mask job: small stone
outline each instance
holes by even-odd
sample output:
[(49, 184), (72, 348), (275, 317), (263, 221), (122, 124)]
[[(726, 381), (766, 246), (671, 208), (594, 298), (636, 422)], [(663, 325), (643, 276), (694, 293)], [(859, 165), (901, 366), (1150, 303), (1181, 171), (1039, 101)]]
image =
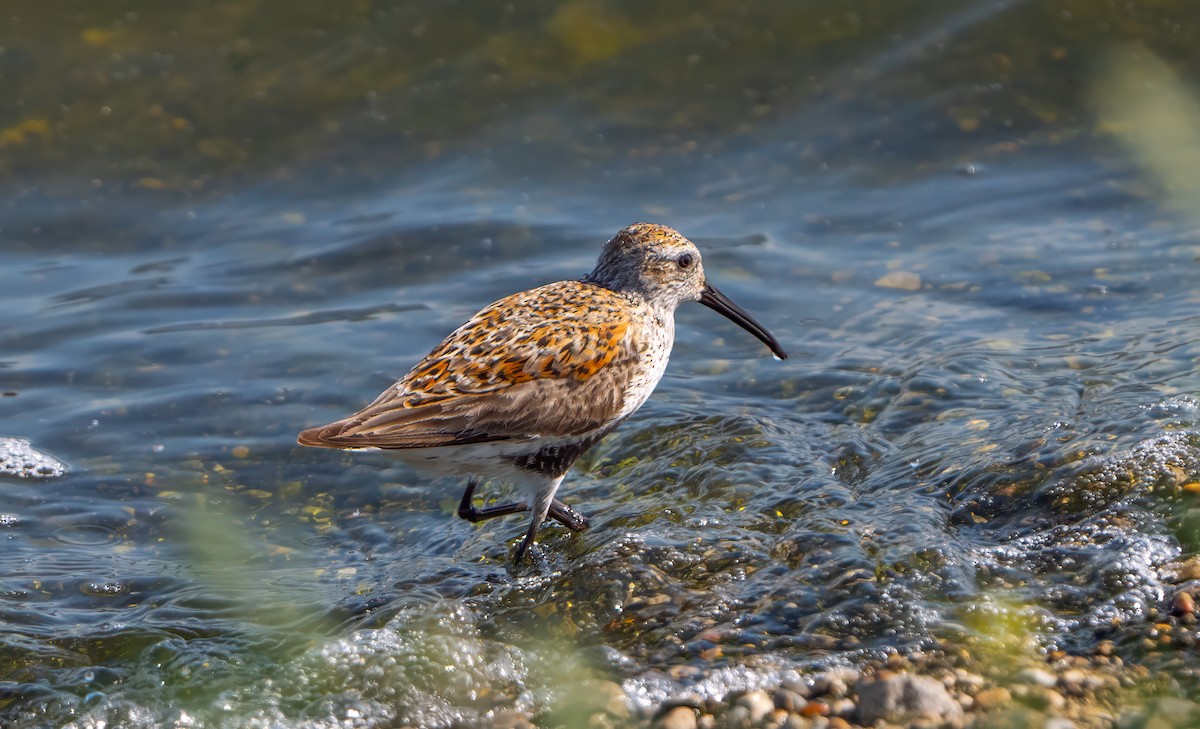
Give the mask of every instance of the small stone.
[(726, 712), (721, 718), (720, 725), (726, 729), (751, 729), (753, 724), (750, 720), (750, 714), (748, 708), (742, 705), (735, 705)]
[(1178, 616), (1187, 615), (1193, 615), (1195, 612), (1195, 601), (1192, 595), (1188, 592), (1184, 591), (1180, 591), (1175, 596), (1172, 603), (1172, 613)]
[(801, 716), (797, 714), (790, 714), (779, 729), (812, 729), (814, 723), (809, 719)]
[(1048, 688), (1054, 687), (1058, 682), (1054, 675), (1044, 670), (1036, 668), (1026, 668), (1019, 672), (1016, 678), (1020, 682)]
[(782, 688), (806, 699), (812, 695), (812, 687), (808, 682), (798, 679), (790, 679), (782, 682)]
[(974, 674), (960, 669), (955, 672), (956, 684), (969, 693), (973, 695), (983, 687), (985, 680), (982, 675)]
[(1044, 705), (1047, 711), (1057, 712), (1062, 710), (1066, 704), (1065, 698), (1057, 691), (1050, 689), (1045, 689), (1043, 695)]
[(850, 723), (841, 717), (835, 716), (828, 719), (828, 725), (829, 729), (850, 729)]
[(857, 705), (852, 699), (848, 698), (834, 700), (830, 705), (830, 715), (848, 719), (853, 718), (857, 711)]
[(684, 706), (676, 706), (658, 718), (654, 725), (658, 729), (697, 729), (698, 725), (696, 711), (690, 707)]
[(920, 275), (914, 272), (904, 271), (891, 271), (875, 281), (875, 286), (886, 288), (891, 288), (912, 291), (920, 290), (921, 284), (921, 279)]
[(775, 708), (775, 704), (766, 691), (759, 689), (750, 691), (737, 699), (736, 705), (746, 707), (751, 724), (760, 724)]
[(787, 688), (781, 688), (774, 693), (774, 705), (778, 708), (786, 711), (789, 713), (798, 713), (807, 702), (803, 696)]
[(679, 664), (670, 667), (666, 672), (670, 677), (677, 680), (683, 680), (692, 679), (697, 677), (703, 672), (697, 667), (686, 664)]
[(963, 717), (963, 709), (952, 697), (941, 682), (927, 676), (901, 675), (893, 675), (860, 680), (856, 686), (858, 697), (858, 721), (867, 726), (879, 720), (902, 723), (918, 719), (927, 719), (942, 723), (955, 722)]
[(1008, 704), (1011, 700), (1012, 696), (1009, 690), (1003, 687), (997, 687), (980, 690), (974, 697), (976, 706), (982, 710), (991, 710)]
[(1174, 565), (1174, 576), (1177, 582), (1182, 582), (1200, 579), (1200, 555), (1194, 555), (1183, 561)]
[(1083, 686), (1087, 676), (1084, 672), (1078, 669), (1071, 669), (1062, 673), (1059, 677), (1058, 682), (1060, 687), (1067, 693), (1073, 696), (1079, 696), (1084, 693)]
[(821, 696), (826, 695), (832, 698), (841, 698), (849, 694), (849, 686), (858, 680), (860, 674), (856, 671), (848, 669), (844, 670), (830, 670), (814, 679), (811, 696)]
[(829, 714), (830, 708), (828, 704), (818, 701), (810, 701), (801, 709), (800, 713), (802, 716), (809, 717), (825, 716)]
[(534, 726), (525, 714), (516, 710), (497, 710), (493, 717), (490, 726), (496, 729), (533, 729)]
[(592, 698), (594, 706), (612, 716), (619, 718), (627, 718), (630, 712), (628, 699), (624, 690), (620, 685), (612, 681), (604, 680), (596, 680), (587, 682), (586, 686), (588, 693)]
[(1110, 640), (1103, 640), (1097, 646), (1096, 651), (1098, 655), (1105, 656), (1111, 656), (1114, 651), (1114, 643)]
[(698, 729), (716, 729), (717, 722), (715, 716), (711, 714), (705, 713), (699, 716), (697, 720), (697, 725)]

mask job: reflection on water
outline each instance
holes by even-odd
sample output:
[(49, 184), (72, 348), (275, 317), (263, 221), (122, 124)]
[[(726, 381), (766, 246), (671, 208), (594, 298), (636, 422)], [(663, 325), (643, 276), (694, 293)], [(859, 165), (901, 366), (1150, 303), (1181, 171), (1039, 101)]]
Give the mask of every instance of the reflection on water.
[[(583, 1), (543, 8), (227, 3), (136, 10), (97, 2), (68, 16), (31, 2), (8, 13), (19, 34), (0, 53), (0, 183), (7, 192), (0, 210), (0, 430), (70, 464), (42, 479), (7, 478), (18, 458), (0, 459), (6, 567), (0, 577), (0, 711), (11, 726), (456, 725), (527, 714), (571, 726), (598, 706), (619, 718), (690, 692), (709, 698), (883, 655), (975, 655), (973, 670), (1004, 673), (1057, 650), (1090, 655), (1103, 640), (1128, 664), (1161, 668), (1186, 685), (1195, 659), (1148, 638), (1192, 573), (1200, 458), (1195, 432), (1195, 232), (1158, 203), (1154, 185), (1173, 176), (1142, 177), (1095, 119), (1082, 96), (1094, 62), (1113, 40), (1139, 38), (1162, 55), (1165, 69), (1190, 70), (1195, 54), (1168, 28), (1173, 7), (931, 2), (679, 7)], [(589, 271), (603, 240), (635, 219), (669, 223), (696, 241), (721, 287), (776, 334), (792, 358), (781, 364), (701, 306), (680, 309), (675, 357), (659, 390), (641, 412), (586, 456), (561, 492), (593, 520), (587, 533), (545, 529), (536, 568), (511, 569), (512, 522), (467, 523), (453, 517), (461, 484), (427, 480), (380, 456), (301, 450), (296, 432), (361, 406), (479, 307), (510, 292)]]

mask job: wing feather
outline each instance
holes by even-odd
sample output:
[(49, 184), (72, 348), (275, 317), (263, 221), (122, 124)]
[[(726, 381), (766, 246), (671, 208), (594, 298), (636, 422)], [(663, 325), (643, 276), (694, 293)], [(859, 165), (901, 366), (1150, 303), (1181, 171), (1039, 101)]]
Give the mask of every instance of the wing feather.
[[(491, 304), (453, 332), (412, 370), (358, 413), (330, 424), (300, 433), (300, 444), (336, 448), (419, 448), (538, 437), (578, 435), (605, 425), (619, 413), (638, 352), (631, 344), (629, 300), (623, 295), (587, 282), (565, 281), (522, 292)], [(547, 403), (561, 403), (560, 407), (547, 407)]]

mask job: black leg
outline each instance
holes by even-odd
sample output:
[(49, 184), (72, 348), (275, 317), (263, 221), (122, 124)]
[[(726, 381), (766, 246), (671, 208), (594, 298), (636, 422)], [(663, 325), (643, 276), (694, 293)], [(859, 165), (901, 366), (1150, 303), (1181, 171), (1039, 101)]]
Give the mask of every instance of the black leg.
[(528, 548), (533, 542), (537, 531), (541, 524), (541, 519), (535, 518), (531, 523), (522, 542), (518, 547), (515, 554), (514, 561), (517, 565), (521, 563), (524, 555)]
[(589, 522), (588, 518), (561, 501), (555, 499), (551, 504), (548, 513), (549, 516), (573, 531), (579, 531), (589, 528)]
[[(517, 502), (476, 509), (472, 502), (474, 492), (480, 482), (472, 476), (465, 490), (457, 512), (459, 517), (475, 523), (489, 519), (528, 511), (529, 507), (523, 502)], [(552, 502), (547, 515), (573, 531), (579, 531), (589, 527), (589, 519), (557, 499)]]
[(471, 477), (465, 490), (457, 512), (459, 517), (474, 523), (497, 517), (528, 511), (528, 506), (522, 502), (504, 504), (476, 509), (472, 503), (473, 494), (479, 483), (475, 477)]

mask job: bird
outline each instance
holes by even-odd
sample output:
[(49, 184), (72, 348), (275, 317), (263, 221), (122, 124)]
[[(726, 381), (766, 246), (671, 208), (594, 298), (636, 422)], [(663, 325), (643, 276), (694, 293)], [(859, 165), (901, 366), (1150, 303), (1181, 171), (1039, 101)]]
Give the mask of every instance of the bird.
[[(518, 565), (548, 517), (575, 532), (589, 527), (589, 519), (556, 497), (559, 486), (577, 459), (644, 404), (664, 374), (674, 341), (676, 307), (696, 300), (733, 321), (765, 344), (778, 360), (788, 356), (772, 334), (707, 280), (697, 246), (670, 226), (638, 222), (622, 229), (603, 246), (594, 270), (579, 279), (554, 282), (508, 296), (488, 305), (452, 332), (410, 371), (358, 412), (329, 424), (304, 430), (297, 438), (300, 445), (320, 448), (385, 451), (427, 475), (468, 477), (457, 515), (473, 523), (528, 511), (532, 518), (513, 558)], [(528, 500), (477, 507), (473, 501), (482, 477), (527, 486)]]

